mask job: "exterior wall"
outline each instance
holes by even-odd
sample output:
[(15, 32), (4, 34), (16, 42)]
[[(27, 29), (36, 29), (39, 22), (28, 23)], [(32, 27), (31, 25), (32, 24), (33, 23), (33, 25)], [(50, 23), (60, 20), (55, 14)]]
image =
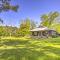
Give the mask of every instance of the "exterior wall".
[(48, 37), (48, 31), (33, 31), (35, 32), (30, 32), (32, 33), (31, 36), (33, 38), (43, 38)]
[(57, 32), (53, 30), (46, 30), (44, 31), (34, 31), (30, 33), (32, 33), (31, 36), (33, 38), (43, 38), (54, 37), (58, 36)]
[(49, 36), (53, 37), (54, 35), (55, 37), (59, 35), (58, 34), (57, 32), (53, 30), (49, 30)]

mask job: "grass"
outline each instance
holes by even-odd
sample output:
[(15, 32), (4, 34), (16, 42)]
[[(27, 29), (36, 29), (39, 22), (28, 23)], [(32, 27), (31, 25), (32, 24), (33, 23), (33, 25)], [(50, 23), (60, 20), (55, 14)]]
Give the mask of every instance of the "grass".
[(8, 38), (5, 37), (1, 39), (0, 40), (0, 60), (60, 60), (60, 37), (56, 38), (40, 39), (32, 39), (24, 37), (20, 38), (13, 38), (9, 37), (11, 38), (7, 37)]

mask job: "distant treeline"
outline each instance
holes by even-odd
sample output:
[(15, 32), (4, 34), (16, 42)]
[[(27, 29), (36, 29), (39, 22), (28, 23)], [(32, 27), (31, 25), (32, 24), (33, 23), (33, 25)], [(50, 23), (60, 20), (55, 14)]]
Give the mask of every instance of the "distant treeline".
[(29, 35), (30, 34), (30, 30), (36, 27), (36, 23), (34, 21), (27, 19), (26, 20), (22, 20), (20, 24), (19, 28), (10, 26), (0, 26), (0, 36), (18, 36), (16, 37), (21, 36)]
[(17, 27), (7, 26), (0, 26), (0, 36), (15, 36), (16, 34), (16, 32), (18, 28)]

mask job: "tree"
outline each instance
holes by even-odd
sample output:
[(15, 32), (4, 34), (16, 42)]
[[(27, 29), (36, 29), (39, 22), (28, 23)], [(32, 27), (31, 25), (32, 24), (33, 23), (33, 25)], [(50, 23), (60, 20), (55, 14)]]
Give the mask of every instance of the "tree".
[(20, 26), (17, 30), (17, 36), (22, 36), (29, 35), (30, 34), (30, 30), (36, 27), (36, 26), (35, 22), (31, 20), (28, 18), (26, 19), (21, 21)]
[[(4, 35), (2, 34), (4, 33), (3, 30), (4, 32), (3, 27), (3, 26), (0, 26), (0, 36)], [(2, 32), (3, 32), (3, 33), (2, 33)]]
[(53, 23), (54, 24), (50, 27), (54, 29), (59, 33), (60, 33), (60, 23)]
[(30, 30), (30, 20), (28, 19), (24, 20), (23, 19), (20, 25), (20, 27), (18, 31), (19, 35), (24, 36), (29, 34)]
[[(18, 9), (18, 5), (14, 6), (10, 4), (10, 1), (12, 0), (0, 0), (0, 13), (4, 11), (7, 11), (12, 10), (16, 12)], [(1, 24), (3, 21), (1, 18), (0, 20)]]
[(50, 12), (49, 19), (49, 26), (52, 25), (53, 21), (59, 16), (59, 13), (57, 12), (52, 12), (51, 14)]
[(16, 33), (17, 27), (7, 26), (0, 26), (0, 36), (10, 36), (11, 37), (12, 36), (16, 36)]
[[(11, 0), (0, 0), (0, 13), (4, 11), (5, 12), (5, 11), (13, 10), (13, 11), (17, 12), (18, 9), (18, 5), (16, 5), (14, 6), (10, 4), (10, 2)], [(10, 30), (8, 30), (8, 27), (5, 28), (1, 26), (0, 26), (0, 35), (2, 35), (2, 32), (3, 32), (3, 35), (9, 35), (9, 32), (12, 32), (10, 31), (11, 29), (9, 28)], [(0, 18), (0, 23), (3, 23), (3, 20)], [(5, 32), (4, 31), (5, 31)], [(9, 32), (8, 32), (9, 31)]]
[(59, 16), (59, 13), (57, 12), (50, 12), (47, 16), (47, 14), (42, 15), (41, 20), (42, 20), (41, 24), (44, 26), (50, 27), (55, 19), (55, 18)]
[(49, 18), (48, 20), (48, 15), (45, 14), (41, 16), (41, 21), (42, 19), (41, 25), (46, 26), (48, 26), (48, 22)]
[(6, 11), (10, 10), (17, 11), (18, 7), (18, 5), (14, 6), (10, 4), (10, 1), (12, 0), (0, 0), (0, 12)]

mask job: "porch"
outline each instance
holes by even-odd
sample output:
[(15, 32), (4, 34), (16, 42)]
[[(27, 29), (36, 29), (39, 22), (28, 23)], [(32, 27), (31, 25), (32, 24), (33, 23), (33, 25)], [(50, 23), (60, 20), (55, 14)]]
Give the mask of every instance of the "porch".
[(34, 38), (48, 38), (49, 34), (48, 30), (44, 30), (46, 31), (32, 31), (31, 33), (31, 37)]

